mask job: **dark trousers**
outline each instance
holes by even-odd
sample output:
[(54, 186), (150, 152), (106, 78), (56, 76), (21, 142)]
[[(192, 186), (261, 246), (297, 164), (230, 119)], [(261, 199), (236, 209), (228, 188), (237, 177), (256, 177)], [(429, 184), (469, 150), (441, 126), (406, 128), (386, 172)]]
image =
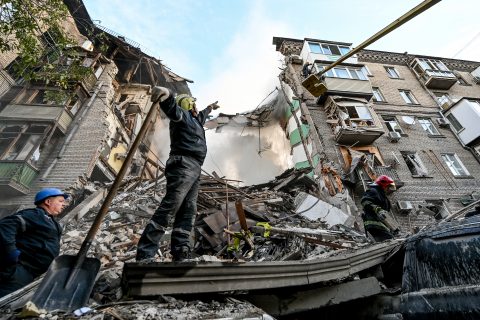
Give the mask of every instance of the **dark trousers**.
[(28, 271), (23, 265), (17, 263), (15, 270), (12, 275), (8, 276), (5, 275), (3, 278), (0, 278), (0, 298), (9, 294), (29, 284), (34, 281), (35, 276)]
[(392, 233), (386, 230), (379, 229), (375, 228), (369, 228), (365, 230), (374, 238), (376, 242), (381, 242), (386, 240), (393, 239), (394, 237)]
[(171, 215), (175, 216), (171, 238), (171, 252), (173, 256), (190, 249), (190, 233), (193, 227), (194, 220), (197, 210), (196, 206), (201, 168), (201, 164), (193, 158), (186, 156), (171, 155), (167, 161), (165, 169), (165, 174), (167, 181), (166, 193), (162, 201), (144, 230), (138, 243), (136, 260), (141, 260), (155, 257), (159, 247), (159, 242), (165, 231), (168, 226), (168, 220)]

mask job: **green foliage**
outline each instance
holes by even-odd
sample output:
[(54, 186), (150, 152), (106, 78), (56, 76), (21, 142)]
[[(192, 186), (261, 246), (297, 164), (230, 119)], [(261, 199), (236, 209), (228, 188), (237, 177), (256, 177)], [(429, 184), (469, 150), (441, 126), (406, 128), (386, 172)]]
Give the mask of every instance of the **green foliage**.
[(77, 49), (73, 48), (75, 42), (62, 28), (61, 24), (68, 16), (68, 10), (62, 0), (0, 0), (0, 52), (17, 52), (19, 56), (14, 66), (14, 70), (17, 76), (29, 81), (37, 81), (42, 82), (49, 86), (53, 86), (68, 90), (72, 85), (87, 75), (90, 70), (82, 66), (78, 58)]

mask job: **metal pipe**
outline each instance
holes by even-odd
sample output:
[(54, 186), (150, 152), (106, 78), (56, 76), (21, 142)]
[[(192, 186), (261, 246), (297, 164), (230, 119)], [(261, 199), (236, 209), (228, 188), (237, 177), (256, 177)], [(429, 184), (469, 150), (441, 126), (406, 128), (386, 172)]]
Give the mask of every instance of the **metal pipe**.
[(442, 0), (426, 0), (421, 3), (397, 19), (363, 42), (353, 50), (349, 52), (345, 55), (340, 57), (337, 61), (327, 67), (323, 70), (318, 73), (317, 76), (320, 76), (347, 59), (366, 47), (389, 33), (402, 25), (421, 13), (422, 13), (434, 5), (440, 2)]

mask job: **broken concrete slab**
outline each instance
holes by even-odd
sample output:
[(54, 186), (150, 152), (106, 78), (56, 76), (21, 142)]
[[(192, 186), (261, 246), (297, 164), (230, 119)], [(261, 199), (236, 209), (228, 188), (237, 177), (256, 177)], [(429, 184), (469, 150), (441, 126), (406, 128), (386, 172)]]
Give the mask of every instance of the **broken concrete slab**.
[(339, 209), (323, 201), (316, 197), (309, 194), (303, 192), (299, 192), (295, 199), (296, 208), (295, 212), (312, 221), (319, 220), (324, 222), (331, 227), (335, 225), (340, 224), (345, 225), (349, 227), (353, 226), (354, 219), (351, 215), (346, 213)]
[(277, 317), (308, 311), (321, 308), (325, 306), (330, 306), (358, 299), (369, 297), (380, 293), (381, 289), (379, 281), (373, 276), (368, 278), (360, 279), (335, 285), (296, 291), (280, 291), (270, 294), (249, 294), (247, 299), (255, 305), (258, 306), (270, 314)]

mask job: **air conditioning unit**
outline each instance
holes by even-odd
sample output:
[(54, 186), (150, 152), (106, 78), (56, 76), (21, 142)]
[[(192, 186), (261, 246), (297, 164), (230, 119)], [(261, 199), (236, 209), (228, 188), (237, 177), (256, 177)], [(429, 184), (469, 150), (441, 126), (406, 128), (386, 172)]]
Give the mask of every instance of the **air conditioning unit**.
[(447, 127), (451, 124), (446, 119), (442, 118), (437, 118), (436, 120), (437, 124), (441, 127)]
[(480, 84), (480, 76), (473, 76), (473, 79), (476, 84)]
[(393, 132), (389, 132), (388, 137), (388, 138), (390, 141), (391, 142), (396, 142), (400, 140), (401, 136), (402, 135), (398, 132), (394, 131)]
[(397, 207), (399, 212), (404, 214), (409, 213), (414, 209), (414, 207), (411, 201), (397, 201)]

